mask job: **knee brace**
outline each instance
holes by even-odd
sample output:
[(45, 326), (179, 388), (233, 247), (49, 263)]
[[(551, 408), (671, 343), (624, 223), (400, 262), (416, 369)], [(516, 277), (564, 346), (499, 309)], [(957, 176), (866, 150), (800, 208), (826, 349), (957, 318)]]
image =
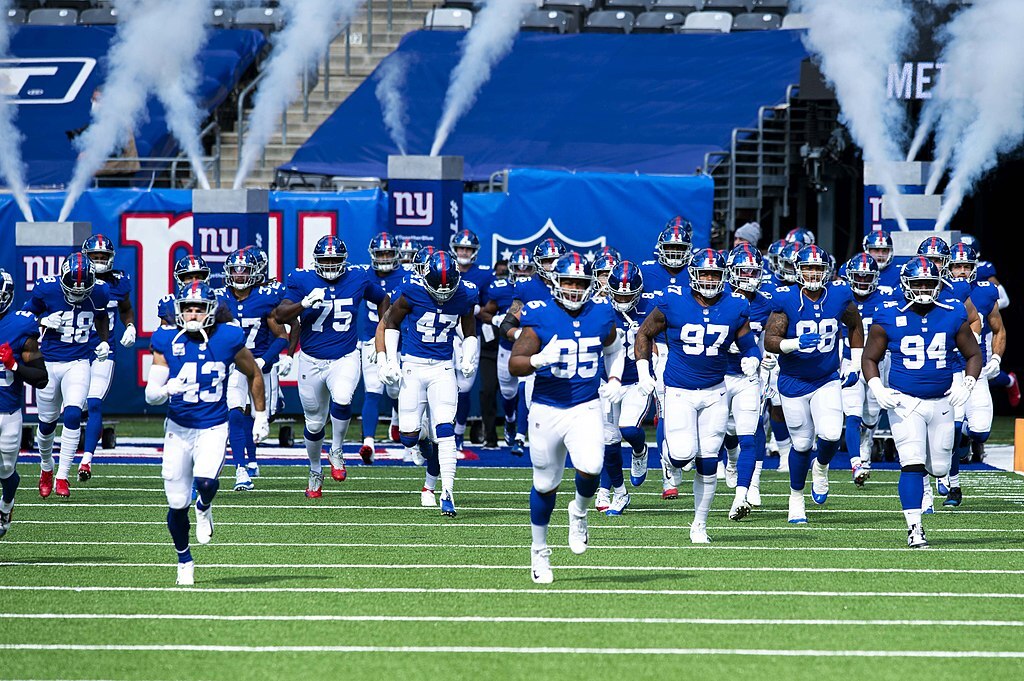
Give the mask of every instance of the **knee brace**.
[(411, 448), (416, 447), (419, 440), (419, 432), (411, 434), (400, 433), (400, 441), (403, 446), (407, 448)]
[(64, 408), (63, 415), (63, 423), (65, 427), (74, 430), (81, 428), (82, 409), (77, 406), (68, 406)]
[(194, 480), (198, 494), (199, 500), (203, 505), (208, 507), (212, 502), (219, 488), (219, 479), (211, 478), (196, 477)]
[(351, 404), (346, 404), (344, 405), (336, 403), (332, 401), (330, 407), (330, 413), (331, 417), (340, 420), (350, 420), (352, 416)]
[(38, 430), (40, 434), (46, 436), (54, 433), (56, 429), (57, 423), (56, 421), (52, 422), (46, 422), (40, 421), (39, 423)]
[(324, 429), (322, 426), (319, 430), (311, 432), (308, 428), (304, 428), (304, 439), (310, 441), (316, 441), (324, 439)]
[(455, 437), (454, 425), (450, 423), (444, 423), (436, 425), (435, 429), (436, 437), (439, 439), (447, 437)]
[(702, 475), (716, 475), (718, 463), (718, 459), (710, 457), (698, 457), (696, 460), (695, 466), (697, 474)]
[(901, 466), (901, 472), (916, 473), (926, 474), (927, 472), (926, 468), (924, 464), (909, 464), (911, 465)]

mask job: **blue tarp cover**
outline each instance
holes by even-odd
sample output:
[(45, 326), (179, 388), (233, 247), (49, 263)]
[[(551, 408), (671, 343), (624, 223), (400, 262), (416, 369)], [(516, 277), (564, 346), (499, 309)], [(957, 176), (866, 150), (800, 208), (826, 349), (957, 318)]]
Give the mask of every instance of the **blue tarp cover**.
[[(798, 81), (800, 62), (807, 56), (797, 31), (767, 31), (739, 34), (711, 35), (520, 34), (511, 53), (495, 67), (491, 79), (481, 89), (477, 102), (456, 127), (441, 153), (465, 156), (465, 179), (481, 180), (502, 169), (519, 167), (608, 172), (691, 174), (704, 163), (704, 153), (728, 147), (732, 129), (755, 123), (759, 106), (784, 101), (787, 86)], [(320, 174), (385, 177), (387, 155), (398, 153), (383, 124), (380, 106), (375, 96), (376, 78), (368, 78), (333, 114), (281, 169)], [(429, 154), (451, 72), (459, 58), (462, 32), (421, 31), (408, 34), (390, 59), (402, 58), (408, 65), (404, 96), (407, 103), (409, 154)]]
[[(27, 180), (30, 185), (62, 185), (70, 180), (77, 152), (65, 131), (79, 130), (89, 124), (91, 94), (105, 80), (107, 67), (106, 56), (115, 33), (114, 26), (73, 27), (22, 26), (13, 36), (10, 51), (12, 59), (0, 65), (4, 69), (16, 70), (28, 67), (45, 67), (54, 70), (50, 75), (35, 75), (27, 79), (16, 96), (17, 101), (36, 100), (54, 101), (74, 97), (65, 103), (21, 103), (18, 107), (17, 126), (25, 136), (22, 151), (27, 168)], [(215, 30), (199, 56), (202, 78), (198, 92), (200, 108), (209, 111), (223, 102), (267, 41), (258, 30)], [(176, 150), (177, 144), (167, 129), (163, 107), (150, 97), (145, 117), (136, 133), (136, 144), (140, 156), (168, 156)], [(82, 60), (95, 60), (95, 66), (79, 89), (74, 87), (75, 78), (82, 68)]]

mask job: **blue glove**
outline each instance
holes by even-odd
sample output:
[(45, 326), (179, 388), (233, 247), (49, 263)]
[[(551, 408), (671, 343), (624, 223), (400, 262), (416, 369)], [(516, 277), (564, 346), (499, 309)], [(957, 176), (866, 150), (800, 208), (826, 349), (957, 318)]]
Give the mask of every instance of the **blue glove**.
[(856, 371), (852, 371), (844, 377), (842, 384), (842, 388), (848, 388), (854, 386), (860, 379), (860, 372)]
[(799, 336), (800, 350), (814, 348), (819, 344), (821, 337), (820, 333), (805, 333)]

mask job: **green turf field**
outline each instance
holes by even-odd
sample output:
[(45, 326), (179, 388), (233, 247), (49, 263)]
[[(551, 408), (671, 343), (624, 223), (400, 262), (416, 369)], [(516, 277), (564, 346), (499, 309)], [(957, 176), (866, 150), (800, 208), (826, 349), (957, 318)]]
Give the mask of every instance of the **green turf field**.
[(12, 531), (0, 543), (0, 677), (23, 679), (338, 679), (645, 678), (834, 678), (840, 673), (867, 679), (969, 678), (1021, 679), (1024, 661), (1024, 479), (1006, 473), (964, 473), (965, 507), (925, 517), (931, 550), (910, 552), (896, 494), (896, 472), (876, 472), (864, 490), (856, 490), (845, 472), (834, 472), (832, 494), (825, 509), (809, 508), (810, 527), (786, 525), (787, 478), (766, 472), (763, 507), (739, 525), (725, 518), (731, 496), (721, 482), (710, 525), (712, 547), (692, 547), (687, 539), (693, 498), (661, 501), (657, 479), (641, 487), (623, 518), (590, 514), (591, 550), (577, 557), (566, 549), (568, 493), (560, 496), (551, 531), (555, 584), (536, 586), (529, 580), (528, 470), (464, 468), (457, 484), (458, 519), (418, 507), (421, 471), (405, 467), (351, 467), (345, 483), (326, 482), (324, 499), (305, 500), (303, 467), (266, 467), (254, 493), (221, 492), (216, 501), (214, 543), (192, 547), (197, 564), (195, 589), (177, 589), (159, 470), (156, 466), (99, 465), (91, 482), (74, 486), (70, 503), (36, 496), (32, 466), (25, 465)]

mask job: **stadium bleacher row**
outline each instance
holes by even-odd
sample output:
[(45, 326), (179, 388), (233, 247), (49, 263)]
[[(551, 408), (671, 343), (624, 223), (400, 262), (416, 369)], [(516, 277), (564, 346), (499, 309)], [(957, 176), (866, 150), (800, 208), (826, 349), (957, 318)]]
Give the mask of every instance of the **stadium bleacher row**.
[[(8, 23), (50, 26), (96, 25), (112, 25), (118, 22), (118, 11), (109, 0), (19, 0), (7, 13)], [(260, 2), (247, 2), (245, 7), (236, 7), (237, 3), (215, 3), (207, 22), (210, 26), (220, 28), (251, 28), (267, 33), (282, 29), (284, 22), (283, 12), (277, 7), (277, 0), (264, 0)]]
[[(522, 29), (555, 33), (599, 32), (612, 33), (712, 33), (804, 28), (806, 23), (802, 14), (789, 11), (790, 0), (535, 0), (536, 8), (522, 20)], [(472, 0), (444, 0), (444, 5), (427, 14), (424, 24), (426, 28), (434, 30), (468, 30), (472, 25), (475, 11), (479, 11), (481, 4)]]

